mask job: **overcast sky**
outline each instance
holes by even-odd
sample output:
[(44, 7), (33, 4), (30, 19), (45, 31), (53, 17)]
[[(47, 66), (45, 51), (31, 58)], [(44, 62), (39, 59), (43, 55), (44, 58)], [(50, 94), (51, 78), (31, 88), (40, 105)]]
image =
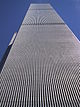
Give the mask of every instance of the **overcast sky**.
[(14, 33), (18, 31), (20, 26), (27, 11), (30, 4), (31, 3), (46, 3), (46, 2), (51, 4), (61, 17), (73, 32), (80, 41), (80, 0), (0, 0), (0, 59), (1, 59), (11, 39)]

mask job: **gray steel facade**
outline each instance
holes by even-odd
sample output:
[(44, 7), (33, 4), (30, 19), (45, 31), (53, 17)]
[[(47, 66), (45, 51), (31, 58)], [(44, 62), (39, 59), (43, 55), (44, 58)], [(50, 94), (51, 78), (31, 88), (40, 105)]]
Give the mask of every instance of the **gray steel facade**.
[(23, 21), (15, 40), (11, 47), (10, 51), (3, 68), (0, 75), (1, 93), (1, 107), (79, 107), (80, 103), (79, 93), (80, 67), (80, 43), (72, 32), (67, 26), (64, 22), (55, 11), (49, 4), (31, 4), (29, 9)]

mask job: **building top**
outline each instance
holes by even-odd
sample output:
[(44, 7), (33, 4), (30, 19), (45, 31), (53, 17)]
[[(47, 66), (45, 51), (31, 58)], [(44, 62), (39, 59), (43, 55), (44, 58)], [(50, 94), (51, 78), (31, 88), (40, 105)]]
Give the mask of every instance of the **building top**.
[(50, 4), (31, 4), (29, 8), (30, 9), (53, 9)]
[(31, 4), (29, 9), (26, 15), (22, 24), (29, 25), (34, 25), (35, 24), (42, 25), (45, 24), (43, 25), (57, 24), (64, 24), (64, 22), (56, 12), (51, 6), (50, 4)]

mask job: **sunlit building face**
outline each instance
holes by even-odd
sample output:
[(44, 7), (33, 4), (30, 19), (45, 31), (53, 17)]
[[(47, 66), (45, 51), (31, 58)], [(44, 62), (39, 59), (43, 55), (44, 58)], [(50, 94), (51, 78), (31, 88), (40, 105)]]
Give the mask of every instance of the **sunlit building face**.
[(12, 39), (2, 60), (1, 67), (1, 72), (0, 76), (1, 84), (1, 107), (79, 107), (79, 83), (80, 63), (80, 43), (72, 32), (61, 18), (52, 7), (48, 4), (31, 4), (26, 15), (18, 32), (14, 34), (13, 38)]

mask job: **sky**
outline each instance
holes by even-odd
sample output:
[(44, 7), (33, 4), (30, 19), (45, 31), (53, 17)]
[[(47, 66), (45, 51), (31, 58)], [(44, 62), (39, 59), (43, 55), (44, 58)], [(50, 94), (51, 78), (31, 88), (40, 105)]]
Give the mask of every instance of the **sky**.
[(12, 37), (15, 32), (19, 32), (18, 31), (22, 22), (27, 11), (29, 7), (30, 3), (50, 3), (52, 6), (57, 12), (68, 26), (80, 41), (80, 0), (0, 0), (0, 61), (5, 52)]

